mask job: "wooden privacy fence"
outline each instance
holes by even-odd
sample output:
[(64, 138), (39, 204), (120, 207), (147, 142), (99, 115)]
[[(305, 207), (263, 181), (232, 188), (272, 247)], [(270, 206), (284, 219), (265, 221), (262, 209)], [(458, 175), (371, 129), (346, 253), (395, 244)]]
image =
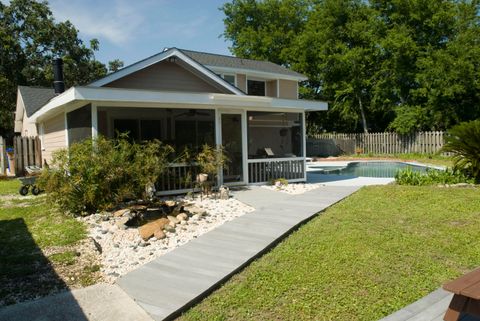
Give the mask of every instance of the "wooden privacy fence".
[(328, 133), (311, 135), (307, 141), (307, 156), (325, 156), (334, 155), (329, 153), (329, 147), (321, 148), (322, 142), (328, 141), (329, 143), (339, 147), (340, 150), (342, 145), (346, 146), (344, 141), (350, 141), (349, 148), (344, 147), (345, 154), (358, 153), (388, 154), (413, 153), (436, 153), (444, 146), (444, 138), (445, 132), (439, 131), (433, 131), (429, 132), (418, 132), (408, 135), (403, 135), (388, 132), (382, 133), (356, 133), (352, 134), (338, 133)]
[(17, 136), (13, 138), (14, 147), (15, 163), (15, 172), (16, 176), (20, 176), (25, 174), (25, 166), (35, 166), (42, 167), (41, 146), (40, 140), (38, 136), (32, 137), (25, 137)]

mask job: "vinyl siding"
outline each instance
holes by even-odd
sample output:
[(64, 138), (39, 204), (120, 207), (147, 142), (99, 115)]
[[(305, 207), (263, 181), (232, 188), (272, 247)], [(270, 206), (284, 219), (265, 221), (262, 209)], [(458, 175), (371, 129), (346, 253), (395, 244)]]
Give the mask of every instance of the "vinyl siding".
[(298, 99), (297, 92), (297, 81), (279, 79), (279, 98), (294, 99)]
[(64, 113), (63, 113), (44, 122), (44, 128), (42, 158), (48, 163), (50, 163), (52, 158), (52, 153), (56, 150), (66, 147), (65, 132), (65, 117)]
[(22, 123), (23, 121), (22, 127), (21, 136), (38, 136), (36, 124), (28, 121), (28, 117), (26, 114), (26, 112), (24, 112), (23, 118)]
[(266, 96), (273, 97), (277, 97), (277, 80), (272, 80), (270, 81), (266, 81)]
[(154, 90), (176, 91), (195, 92), (228, 93), (227, 89), (221, 89), (215, 86), (211, 83), (203, 79), (193, 71), (187, 69), (174, 62), (163, 61), (121, 78), (105, 85), (105, 87)]
[(237, 88), (238, 88), (244, 92), (246, 93), (247, 89), (246, 88), (246, 75), (244, 74), (236, 74)]

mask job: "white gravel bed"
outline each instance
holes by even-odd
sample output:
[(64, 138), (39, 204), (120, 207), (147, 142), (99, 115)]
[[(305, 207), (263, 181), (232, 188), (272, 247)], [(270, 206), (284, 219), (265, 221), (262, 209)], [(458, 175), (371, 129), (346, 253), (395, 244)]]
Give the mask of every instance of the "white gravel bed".
[(264, 185), (261, 187), (268, 189), (282, 192), (293, 195), (303, 194), (303, 193), (319, 188), (319, 187), (325, 185), (322, 183), (290, 183), (287, 185)]
[[(193, 216), (189, 220), (177, 225), (174, 233), (166, 232), (166, 238), (158, 240), (154, 237), (144, 242), (140, 236), (137, 228), (120, 228), (115, 224), (119, 219), (113, 217), (106, 221), (102, 219), (106, 215), (96, 214), (80, 219), (88, 224), (89, 234), (101, 247), (102, 251), (101, 256), (102, 266), (101, 271), (104, 275), (105, 281), (113, 283), (118, 277), (125, 274), (154, 259), (227, 222), (254, 210), (253, 208), (235, 199), (219, 200), (204, 198), (203, 200), (197, 199), (192, 201), (196, 206), (206, 210), (207, 216)], [(179, 198), (177, 202), (183, 200)]]

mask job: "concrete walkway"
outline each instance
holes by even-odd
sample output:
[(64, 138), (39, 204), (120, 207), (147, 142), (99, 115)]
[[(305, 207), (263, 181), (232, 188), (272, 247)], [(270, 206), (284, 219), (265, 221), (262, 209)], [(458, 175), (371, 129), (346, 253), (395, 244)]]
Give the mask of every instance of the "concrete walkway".
[[(443, 318), (453, 296), (453, 294), (440, 288), (417, 301), (390, 315), (380, 320), (381, 321), (443, 321)], [(480, 319), (470, 316), (462, 316), (458, 321), (477, 321)]]
[(335, 186), (323, 186), (309, 192), (295, 196), (259, 187), (252, 187), (246, 190), (235, 192), (235, 197), (241, 201), (254, 207), (255, 211), (230, 221), (190, 242), (123, 276), (117, 280), (119, 286), (157, 321), (174, 318), (186, 309), (199, 301), (254, 259), (269, 249), (300, 224), (322, 210), (339, 201), (359, 189), (358, 186), (339, 187)]
[(25, 302), (0, 309), (0, 320), (3, 321), (112, 321), (152, 321), (151, 317), (142, 309), (126, 294), (117, 285), (101, 284), (97, 284), (86, 288), (64, 292), (37, 300)]

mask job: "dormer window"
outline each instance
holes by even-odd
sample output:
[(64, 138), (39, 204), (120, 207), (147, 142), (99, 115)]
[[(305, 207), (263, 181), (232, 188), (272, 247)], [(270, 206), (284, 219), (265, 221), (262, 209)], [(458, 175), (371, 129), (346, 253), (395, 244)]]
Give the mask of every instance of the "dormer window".
[(247, 82), (247, 91), (248, 95), (261, 96), (265, 96), (265, 81), (249, 80)]
[(223, 76), (224, 81), (225, 80), (232, 85), (235, 86), (235, 75), (231, 75), (225, 74)]

